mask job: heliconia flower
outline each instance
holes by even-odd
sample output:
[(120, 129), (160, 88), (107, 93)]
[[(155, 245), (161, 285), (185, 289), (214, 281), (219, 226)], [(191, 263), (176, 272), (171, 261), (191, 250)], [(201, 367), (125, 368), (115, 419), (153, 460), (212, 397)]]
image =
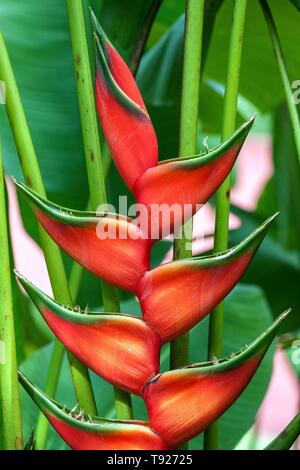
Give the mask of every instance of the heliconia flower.
[(106, 281), (128, 291), (135, 292), (138, 280), (149, 267), (151, 242), (146, 238), (132, 219), (119, 215), (108, 213), (83, 212), (62, 208), (42, 198), (32, 190), (23, 184), (15, 180), (16, 185), (30, 202), (40, 223), (53, 240), (70, 256), (87, 269)]
[(97, 65), (96, 70), (95, 89), (96, 103), (100, 121), (106, 141), (109, 147), (114, 161), (123, 179), (131, 190), (136, 181), (147, 169), (157, 165), (158, 157), (158, 149), (156, 135), (142, 98), (134, 79), (127, 65), (107, 38), (95, 16), (92, 14), (95, 31)]
[[(133, 188), (134, 194), (138, 204), (143, 204), (148, 208), (149, 212), (150, 233), (158, 234), (157, 238), (163, 238), (177, 229), (184, 223), (212, 196), (229, 174), (236, 160), (254, 121), (254, 116), (239, 128), (229, 139), (206, 154), (173, 159), (161, 162), (158, 166), (148, 169), (137, 181)], [(160, 219), (156, 214), (159, 207), (163, 205), (171, 209), (169, 218)]]
[(154, 431), (150, 429), (148, 423), (136, 420), (128, 421), (111, 420), (87, 416), (82, 410), (68, 409), (47, 396), (30, 382), (20, 371), (19, 373), (19, 380), (26, 391), (45, 415), (56, 431), (69, 446), (75, 450), (166, 450), (169, 448), (162, 438)]
[(137, 291), (137, 295), (140, 302), (144, 320), (159, 334), (164, 343), (169, 341), (189, 330), (207, 315), (216, 305), (222, 301), (238, 282), (244, 273), (277, 214), (267, 220), (238, 245), (222, 253), (176, 261), (164, 264), (147, 272), (140, 280)]
[[(158, 153), (156, 136), (144, 103), (134, 79), (128, 67), (106, 36), (94, 14), (92, 13), (96, 42), (96, 59), (97, 63), (95, 85), (95, 95), (99, 118), (107, 142), (116, 165), (122, 177), (134, 194), (138, 204), (143, 204), (149, 211), (147, 218), (149, 234), (155, 232), (155, 238), (161, 238), (171, 233), (195, 213), (198, 206), (207, 202), (225, 179), (231, 170), (254, 120), (254, 116), (236, 131), (226, 142), (205, 154), (180, 158), (165, 161), (158, 165)], [(157, 216), (157, 207), (163, 204), (169, 207), (178, 206), (170, 215), (170, 221)], [(191, 204), (191, 211), (186, 214), (182, 209)]]
[(141, 318), (123, 314), (97, 313), (92, 312), (73, 310), (57, 303), (17, 273), (16, 274), (21, 284), (32, 300), (55, 335), (63, 344), (69, 350), (85, 365), (110, 383), (128, 392), (139, 395), (144, 383), (159, 372), (159, 356), (161, 345), (161, 341), (157, 333), (152, 330)]
[(172, 448), (176, 447), (197, 435), (208, 427), (228, 409), (244, 390), (250, 381), (263, 358), (276, 333), (290, 311), (287, 311), (275, 320), (271, 327), (249, 346), (235, 354), (218, 362), (197, 364), (183, 368), (163, 373), (155, 377), (145, 385), (143, 396), (148, 410), (150, 425), (168, 444)]

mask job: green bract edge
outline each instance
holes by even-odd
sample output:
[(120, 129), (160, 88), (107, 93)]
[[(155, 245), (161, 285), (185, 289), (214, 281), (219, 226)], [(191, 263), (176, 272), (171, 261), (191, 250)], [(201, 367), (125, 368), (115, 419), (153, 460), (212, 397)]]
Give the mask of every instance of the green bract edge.
[[(159, 162), (159, 166), (162, 166), (170, 164), (176, 168), (181, 169), (179, 168), (191, 169), (195, 167), (200, 167), (210, 163), (220, 158), (233, 147), (238, 145), (242, 146), (254, 122), (256, 115), (253, 115), (250, 119), (240, 126), (229, 138), (219, 145), (213, 148), (207, 153), (202, 152), (202, 153), (192, 156), (187, 156), (174, 158), (166, 160)], [(182, 165), (184, 161), (185, 165)]]
[(118, 100), (119, 103), (125, 107), (138, 118), (150, 120), (148, 114), (136, 103), (129, 97), (123, 91), (117, 83), (110, 72), (108, 56), (105, 43), (109, 43), (111, 47), (115, 48), (108, 39), (99, 22), (94, 14), (92, 10), (91, 11), (92, 20), (94, 28), (94, 33), (96, 48), (96, 63), (102, 74), (102, 75), (114, 97)]
[[(65, 407), (45, 394), (28, 380), (26, 376), (20, 371), (18, 371), (19, 381), (23, 387), (32, 399), (39, 407), (44, 414), (48, 413), (52, 415), (71, 426), (91, 432), (111, 432), (126, 428), (133, 431), (141, 427), (147, 430), (150, 430), (148, 423), (144, 421), (136, 420), (117, 420), (91, 416), (84, 414), (83, 415), (85, 421), (80, 421), (70, 415), (72, 409)], [(89, 422), (90, 419), (93, 422)]]
[(239, 244), (225, 251), (219, 253), (201, 256), (174, 261), (161, 265), (151, 270), (151, 274), (159, 270), (168, 270), (172, 266), (185, 267), (193, 269), (198, 269), (221, 266), (229, 263), (240, 256), (248, 250), (252, 249), (256, 252), (267, 233), (271, 225), (278, 215), (279, 211), (270, 217)]
[(89, 325), (97, 324), (105, 320), (129, 320), (145, 324), (141, 318), (133, 315), (123, 313), (97, 312), (91, 312), (87, 309), (86, 311), (82, 310), (76, 312), (57, 302), (44, 293), (30, 282), (23, 276), (19, 273), (15, 271), (16, 276), (23, 287), (33, 302), (39, 310), (44, 307), (47, 307), (55, 315), (67, 321), (74, 323)]
[[(163, 376), (192, 374), (211, 375), (226, 372), (242, 364), (260, 354), (263, 357), (274, 338), (277, 332), (292, 310), (290, 309), (281, 314), (272, 324), (269, 328), (264, 331), (261, 335), (248, 346), (246, 346), (239, 351), (218, 360), (218, 364), (211, 361), (207, 362), (197, 363), (174, 370), (163, 373)], [(147, 384), (157, 380), (160, 374), (150, 380)]]
[(18, 181), (14, 178), (12, 178), (16, 186), (27, 199), (37, 208), (54, 219), (66, 224), (84, 226), (91, 224), (95, 224), (99, 223), (100, 219), (107, 218), (115, 219), (126, 222), (132, 223), (133, 219), (122, 215), (109, 212), (80, 211), (62, 207), (40, 196), (34, 191), (23, 183)]

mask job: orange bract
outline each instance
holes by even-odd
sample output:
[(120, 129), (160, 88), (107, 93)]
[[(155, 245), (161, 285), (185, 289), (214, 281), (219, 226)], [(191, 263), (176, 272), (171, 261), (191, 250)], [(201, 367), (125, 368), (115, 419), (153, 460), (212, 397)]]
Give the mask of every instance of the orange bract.
[[(136, 294), (140, 303), (143, 317), (105, 312), (75, 311), (54, 301), (19, 275), (19, 280), (58, 339), (84, 364), (113, 385), (144, 398), (148, 411), (150, 422), (110, 420), (88, 416), (82, 411), (67, 410), (41, 392), (20, 373), (21, 383), (60, 435), (73, 449), (142, 450), (166, 450), (177, 446), (200, 433), (227, 410), (243, 391), (251, 379), (287, 314), (283, 314), (256, 340), (248, 347), (226, 358), (209, 363), (202, 363), (159, 374), (160, 351), (163, 344), (188, 331), (206, 316), (238, 283), (267, 232), (274, 216), (269, 219), (237, 246), (222, 253), (173, 262), (150, 269), (150, 252), (154, 242), (178, 228), (186, 220), (184, 207), (190, 205), (189, 217), (212, 196), (230, 172), (252, 125), (253, 119), (245, 123), (224, 143), (205, 154), (166, 161), (159, 165), (156, 135), (142, 98), (129, 68), (104, 34), (97, 20), (93, 17), (96, 32), (97, 61), (95, 95), (101, 125), (116, 165), (125, 182), (133, 192), (138, 203), (147, 209), (146, 223), (143, 227), (135, 220), (106, 212), (83, 212), (62, 208), (42, 198), (21, 183), (16, 183), (33, 206), (39, 222), (58, 245), (81, 265), (109, 283)], [(166, 206), (171, 210), (168, 220), (160, 217), (153, 219), (153, 205), (157, 207)], [(181, 210), (171, 213), (174, 205)], [(154, 238), (152, 228), (159, 237)]]

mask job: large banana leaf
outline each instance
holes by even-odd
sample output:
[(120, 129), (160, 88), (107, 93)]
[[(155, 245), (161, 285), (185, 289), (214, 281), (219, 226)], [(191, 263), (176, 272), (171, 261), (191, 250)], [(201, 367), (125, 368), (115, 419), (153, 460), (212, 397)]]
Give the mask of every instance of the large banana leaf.
[[(66, 6), (65, 1), (38, 2), (34, 0), (23, 2), (16, 0), (2, 0), (0, 6), (0, 27), (5, 37), (24, 105), (48, 194), (51, 199), (66, 205), (84, 208), (87, 202), (87, 182), (74, 75), (74, 71)], [(127, 2), (116, 0), (89, 1), (83, 0), (85, 11), (90, 6), (100, 15), (107, 33), (113, 37), (127, 59), (132, 51), (137, 34), (151, 5), (159, 5), (159, 0), (148, 0), (142, 3), (138, 0)], [(10, 174), (21, 177), (21, 172), (17, 156), (4, 111), (2, 106), (0, 112), (6, 170)], [(90, 19), (87, 13), (87, 28), (93, 53), (93, 42)]]
[[(280, 312), (289, 308), (293, 308), (293, 313), (282, 328), (286, 332), (291, 331), (299, 327), (300, 315), (299, 317), (300, 305), (299, 287), (300, 283), (300, 260), (297, 252), (285, 249), (273, 236), (276, 234), (276, 223), (275, 226), (271, 231), (272, 239), (269, 235), (263, 243), (254, 263), (249, 268), (243, 279), (244, 282), (252, 283), (254, 282), (260, 286), (264, 291), (272, 310), (273, 314), (277, 316)], [(234, 213), (240, 217), (242, 222), (241, 228), (230, 233), (230, 243), (234, 243), (239, 240), (244, 236), (262, 220), (258, 215), (249, 213), (237, 208), (233, 208)]]
[[(87, 199), (87, 184), (75, 87), (71, 48), (65, 3), (59, 0), (49, 2), (2, 0), (0, 6), (0, 26), (6, 39), (25, 107), (49, 196), (63, 205), (84, 207)], [(267, 30), (260, 12), (258, 2), (249, 2), (246, 34), (241, 77), (241, 93), (263, 111), (271, 110), (283, 97), (282, 87), (270, 44)], [(154, 72), (154, 87), (155, 95), (150, 98), (156, 109), (151, 109), (159, 137), (163, 136), (161, 154), (171, 156), (176, 150), (178, 119), (178, 101), (180, 93), (181, 68), (177, 62), (174, 69), (166, 61), (167, 54), (161, 54), (161, 45), (156, 45), (162, 60), (156, 60), (154, 69), (143, 68), (144, 82), (148, 86), (147, 76), (152, 77)], [(297, 43), (300, 18), (292, 4), (286, 0), (271, 0), (270, 4), (274, 12), (289, 67), (291, 78), (296, 79), (300, 64)], [(226, 75), (228, 41), (232, 1), (227, 0), (220, 9), (206, 66), (205, 78), (223, 83)], [(122, 10), (122, 21), (115, 24), (112, 19), (120, 0), (103, 0), (99, 10), (99, 2), (88, 2), (84, 0), (85, 5), (97, 6), (109, 34), (111, 33), (127, 55), (129, 46), (125, 44), (124, 27), (131, 31), (134, 14), (141, 14), (140, 1), (131, 1), (132, 8)], [(3, 134), (4, 153), (7, 172), (20, 177), (20, 169), (12, 140), (1, 109), (1, 125), (5, 127)], [(181, 13), (183, 4), (172, 0), (165, 0), (152, 34), (159, 38), (158, 29), (163, 32), (170, 22)], [(219, 122), (222, 111), (222, 100), (216, 98), (214, 103), (208, 98), (212, 91), (209, 86), (207, 92), (203, 91), (202, 110), (204, 120)], [(175, 79), (170, 91), (172, 95), (171, 109), (164, 107), (165, 103), (156, 94), (162, 83), (170, 83), (170, 76)], [(178, 47), (180, 61), (180, 37)], [(150, 91), (142, 87), (148, 96)]]

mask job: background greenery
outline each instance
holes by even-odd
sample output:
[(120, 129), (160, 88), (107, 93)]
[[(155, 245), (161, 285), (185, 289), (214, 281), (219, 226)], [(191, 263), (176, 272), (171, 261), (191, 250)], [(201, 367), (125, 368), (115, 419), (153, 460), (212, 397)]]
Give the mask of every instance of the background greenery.
[[(300, 223), (300, 174), (284, 101), (284, 94), (265, 23), (257, 0), (251, 0), (248, 7), (240, 84), (239, 121), (256, 111), (258, 116), (254, 132), (271, 132), (273, 139), (274, 174), (261, 197), (256, 210), (252, 213), (232, 208), (242, 221), (242, 228), (231, 234), (231, 244), (241, 239), (267, 216), (280, 209), (281, 214), (270, 235), (264, 243), (243, 281), (248, 284), (238, 286), (226, 301), (226, 316), (224, 340), (224, 352), (229, 353), (254, 339), (271, 321), (271, 315), (277, 315), (290, 305), (295, 311), (285, 330), (298, 335), (300, 323), (300, 261), (299, 257)], [(87, 205), (88, 189), (75, 85), (66, 6), (64, 0), (38, 1), (2, 0), (0, 4), (0, 26), (6, 40), (25, 108), (49, 198), (57, 203), (74, 208), (83, 208)], [(184, 0), (163, 0), (149, 38), (137, 77), (158, 136), (161, 159), (177, 155), (184, 23)], [(223, 106), (223, 96), (232, 8), (232, 0), (207, 1), (215, 6), (206, 18), (204, 51), (205, 61), (199, 111), (199, 148), (204, 137), (209, 136), (210, 145), (219, 139)], [(52, 336), (32, 306), (13, 284), (17, 316), (18, 357), (24, 371), (38, 385), (43, 386), (46, 370), (45, 366), (50, 356)], [(128, 60), (135, 40), (135, 32), (143, 20), (144, 11), (139, 0), (90, 0), (84, 2), (87, 13), (87, 28), (91, 35), (91, 27), (88, 16), (88, 4), (94, 8), (111, 39)], [(221, 448), (233, 448), (252, 424), (267, 387), (271, 372), (273, 351), (270, 351), (254, 380), (245, 393), (222, 419)], [(299, 0), (269, 0), (277, 24), (291, 79), (300, 79), (299, 31), (300, 27)], [(0, 122), (6, 172), (22, 179), (17, 155), (4, 111), (1, 107)], [(101, 302), (98, 279), (84, 272), (78, 303), (98, 306)], [(203, 323), (192, 331), (192, 360), (197, 361), (205, 358), (207, 322)], [(112, 416), (111, 387), (97, 378), (93, 377), (101, 410), (106, 416)], [(110, 200), (114, 202), (119, 194), (129, 194), (111, 163), (107, 185)], [(60, 400), (70, 405), (74, 400), (68, 369), (65, 364), (61, 377), (58, 394)], [(35, 422), (36, 409), (29, 399), (23, 395), (23, 409), (25, 417), (25, 434), (28, 439)], [(31, 236), (37, 240), (35, 221), (26, 205), (20, 200), (24, 224)], [(157, 265), (170, 245), (162, 242), (156, 249), (153, 262)], [(138, 307), (133, 299), (124, 297), (123, 311), (136, 312)], [(52, 430), (48, 448), (64, 448), (62, 442)], [(135, 400), (135, 410), (142, 416), (144, 412), (140, 400)], [(199, 447), (200, 437), (193, 441), (193, 446)], [(68, 270), (71, 261), (65, 259)], [(163, 355), (166, 363), (166, 350)], [(93, 53), (91, 39), (91, 58)]]

